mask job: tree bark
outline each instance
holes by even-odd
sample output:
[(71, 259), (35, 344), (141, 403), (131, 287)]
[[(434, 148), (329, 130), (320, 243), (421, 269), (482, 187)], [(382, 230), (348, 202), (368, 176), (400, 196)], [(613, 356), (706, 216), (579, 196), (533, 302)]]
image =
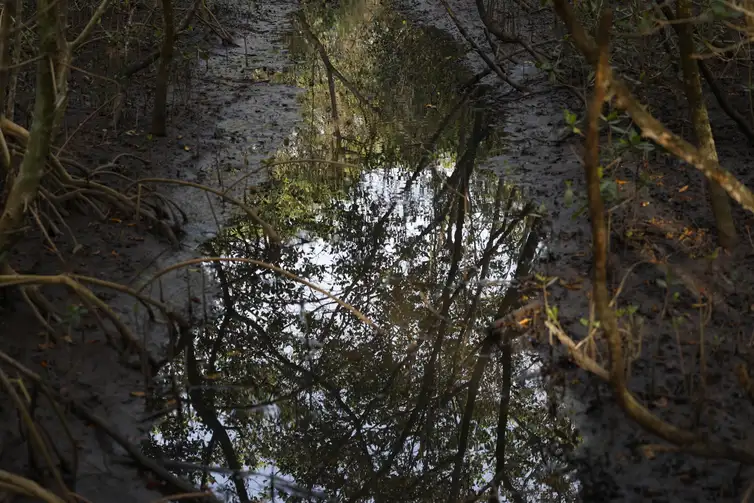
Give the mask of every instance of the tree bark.
[(55, 30), (57, 42), (57, 56), (55, 60), (55, 109), (52, 130), (53, 138), (58, 135), (67, 111), (69, 82), (70, 74), (75, 51), (88, 39), (109, 6), (111, 0), (102, 0), (82, 31), (72, 42), (68, 42), (67, 37), (68, 17), (68, 0), (57, 0), (56, 5), (57, 24)]
[(18, 238), (18, 231), (22, 224), (27, 207), (32, 204), (37, 195), (50, 147), (55, 108), (54, 74), (51, 64), (56, 55), (56, 25), (57, 15), (51, 0), (39, 0), (37, 16), (39, 43), (41, 58), (37, 64), (36, 93), (34, 115), (26, 150), (17, 175), (14, 180), (0, 218), (0, 263), (4, 262), (10, 249)]
[[(15, 13), (15, 0), (6, 0), (0, 20), (0, 104), (4, 104), (7, 93), (9, 77), (9, 68), (11, 65), (11, 58), (10, 35), (13, 28)], [(0, 177), (7, 180), (7, 176), (12, 176), (11, 165), (11, 158), (7, 143), (1, 131), (0, 134), (0, 149), (2, 164), (2, 169), (0, 169)], [(5, 107), (0, 108), (0, 120), (2, 119), (3, 111)]]
[[(677, 25), (677, 31), (679, 39), (681, 66), (683, 71), (685, 92), (689, 106), (692, 125), (699, 153), (707, 161), (718, 162), (718, 157), (707, 109), (704, 100), (698, 64), (693, 57), (694, 51), (693, 28), (690, 23), (682, 23)], [(734, 247), (737, 241), (737, 235), (732, 215), (730, 202), (726, 191), (717, 183), (710, 180), (707, 184), (712, 208), (718, 233), (718, 242), (724, 249), (730, 249)], [(692, 17), (692, 6), (690, 0), (678, 0), (677, 7), (677, 19), (681, 20)]]
[[(632, 93), (626, 85), (609, 65), (604, 69), (605, 79), (614, 98), (616, 107), (628, 113), (641, 131), (642, 136), (653, 141), (677, 157), (702, 172), (705, 177), (718, 183), (728, 194), (733, 199), (748, 211), (754, 213), (754, 193), (727, 170), (721, 167), (718, 161), (702, 156), (698, 149), (668, 129), (650, 113), (646, 109)], [(568, 30), (575, 46), (585, 57), (590, 64), (597, 66), (599, 51), (593, 39), (579, 22), (570, 4), (565, 0), (552, 0), (557, 14), (562, 19)]]
[(160, 63), (157, 76), (154, 105), (151, 130), (153, 135), (160, 136), (165, 136), (166, 132), (167, 112), (167, 96), (169, 80), (169, 71), (172, 63), (174, 40), (175, 36), (174, 29), (173, 9), (172, 0), (162, 0), (164, 32), (160, 59)]
[[(20, 21), (22, 14), (23, 5), (22, 0), (14, 0), (12, 10), (12, 25), (14, 28), (13, 52), (12, 50), (11, 62), (18, 63), (20, 59), (22, 41), (21, 36), (23, 32)], [(6, 95), (5, 110), (6, 117), (12, 121), (14, 120), (15, 102), (16, 91), (20, 66), (16, 66), (10, 71)], [(6, 2), (7, 9), (11, 2)], [(11, 12), (9, 9), (9, 15)]]

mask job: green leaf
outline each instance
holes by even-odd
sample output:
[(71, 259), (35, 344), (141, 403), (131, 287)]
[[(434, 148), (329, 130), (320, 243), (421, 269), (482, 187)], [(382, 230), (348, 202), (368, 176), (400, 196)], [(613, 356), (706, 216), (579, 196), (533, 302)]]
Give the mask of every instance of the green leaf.
[(577, 115), (566, 108), (564, 111), (564, 118), (566, 122), (569, 126), (573, 126), (576, 123), (577, 119)]
[(574, 193), (572, 189), (572, 180), (565, 180), (566, 189), (564, 195), (564, 204), (566, 208), (569, 208), (572, 204), (574, 200)]

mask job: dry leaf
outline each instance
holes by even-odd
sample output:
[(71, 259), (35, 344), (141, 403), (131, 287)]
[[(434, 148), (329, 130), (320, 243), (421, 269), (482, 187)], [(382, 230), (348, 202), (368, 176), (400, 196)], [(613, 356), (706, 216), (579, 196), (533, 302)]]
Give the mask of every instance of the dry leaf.
[(656, 400), (652, 403), (657, 407), (664, 408), (668, 406), (668, 401), (666, 397), (661, 397)]
[(644, 445), (640, 447), (640, 448), (643, 454), (646, 458), (651, 460), (655, 458), (656, 456), (655, 452), (652, 445)]
[(682, 193), (688, 190), (689, 189), (689, 185), (686, 185), (682, 187), (677, 191), (680, 193)]
[(131, 391), (130, 394), (131, 396), (136, 397), (145, 397), (146, 395), (147, 394), (143, 391)]
[(581, 280), (577, 280), (572, 282), (567, 282), (561, 279), (559, 283), (560, 283), (560, 285), (569, 290), (579, 290), (581, 289), (583, 285)]

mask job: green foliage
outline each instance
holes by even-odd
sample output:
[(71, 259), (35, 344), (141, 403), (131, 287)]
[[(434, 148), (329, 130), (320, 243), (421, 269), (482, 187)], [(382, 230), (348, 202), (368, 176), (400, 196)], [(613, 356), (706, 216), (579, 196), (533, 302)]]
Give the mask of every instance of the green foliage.
[(583, 135), (581, 129), (577, 126), (578, 120), (578, 116), (573, 112), (567, 109), (564, 109), (564, 119), (566, 123), (567, 128), (574, 134)]

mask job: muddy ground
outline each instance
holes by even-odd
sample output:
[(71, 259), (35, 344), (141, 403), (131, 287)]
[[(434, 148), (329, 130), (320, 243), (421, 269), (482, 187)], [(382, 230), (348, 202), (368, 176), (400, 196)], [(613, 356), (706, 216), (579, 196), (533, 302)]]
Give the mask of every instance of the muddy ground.
[[(175, 74), (167, 137), (150, 138), (146, 129), (154, 69), (137, 75), (129, 89), (129, 103), (115, 131), (110, 114), (105, 112), (86, 122), (68, 144), (68, 151), (87, 166), (101, 165), (123, 152), (135, 153), (147, 162), (126, 159), (117, 169), (132, 178), (161, 177), (197, 182), (223, 191), (237, 182), (230, 194), (239, 197), (265, 175), (258, 167), (290, 133), (297, 120), (296, 89), (270, 82), (289, 63), (281, 37), (290, 28), (289, 15), (297, 8), (296, 0), (267, 3), (219, 3), (212, 8), (233, 35), (237, 47), (227, 46), (210, 32), (184, 43), (190, 51), (200, 47), (210, 55), (189, 71), (190, 80), (183, 72)], [(51, 251), (42, 249), (34, 238), (18, 249), (13, 261), (21, 272), (32, 271), (36, 273), (76, 272), (137, 287), (154, 272), (177, 262), (202, 255), (196, 248), (214, 234), (233, 213), (232, 207), (196, 188), (163, 185), (161, 192), (179, 203), (188, 216), (179, 250), (163, 238), (133, 224), (127, 216), (114, 214), (105, 223), (91, 217), (74, 216), (70, 225), (83, 249), (72, 255), (73, 243), (61, 236), (55, 241), (65, 260), (62, 264)], [(88, 316), (71, 327), (71, 343), (52, 347), (25, 304), (14, 298), (1, 310), (0, 323), (4, 350), (96, 413), (136, 445), (148, 429), (143, 394), (147, 382), (140, 372), (119, 358)], [(152, 501), (162, 497), (145, 474), (113, 461), (113, 457), (126, 452), (98, 429), (67, 415), (69, 425), (78, 443), (78, 470), (72, 489), (90, 501), (125, 502)], [(192, 272), (188, 281), (184, 269), (145, 291), (166, 301), (185, 317), (203, 312), (203, 301), (211, 297), (212, 287), (201, 280), (201, 273)], [(154, 354), (163, 356), (168, 336), (163, 325), (150, 322), (131, 297), (109, 292), (100, 292), (132, 329), (141, 336)], [(18, 422), (12, 408), (3, 407), (0, 446), (0, 468), (24, 474), (27, 455), (18, 436)], [(74, 88), (67, 125), (72, 131), (92, 112)], [(36, 417), (53, 438), (66, 439), (58, 421), (41, 404)], [(75, 305), (77, 301), (63, 291), (45, 290), (56, 306)], [(60, 441), (63, 458), (72, 459), (68, 441)]]
[[(133, 162), (123, 167), (132, 176), (173, 177), (222, 189), (241, 179), (236, 195), (265, 176), (250, 171), (274, 151), (297, 123), (296, 89), (272, 83), (274, 75), (289, 63), (280, 38), (290, 27), (289, 17), (298, 2), (288, 0), (247, 5), (223, 5), (216, 12), (239, 46), (228, 47), (212, 36), (206, 43), (212, 55), (176, 86), (168, 137), (148, 140), (136, 114), (125, 114), (116, 132), (104, 116), (88, 122), (68, 148), (82, 161), (96, 166), (124, 151), (137, 152), (150, 163)], [(724, 300), (714, 310), (705, 335), (715, 342), (708, 363), (708, 393), (698, 406), (684, 393), (685, 374), (697, 366), (694, 301), (683, 285), (677, 287), (679, 304), (669, 308), (675, 317), (690, 313), (681, 335), (686, 367), (679, 367), (676, 333), (659, 312), (669, 297), (656, 281), (665, 277), (654, 265), (638, 265), (629, 275), (622, 295), (645, 318), (641, 354), (632, 368), (631, 388), (659, 414), (679, 425), (710, 431), (743, 446), (748, 444), (754, 409), (734, 379), (731, 362), (746, 362), (746, 344), (752, 328), (747, 315), (752, 297), (746, 288), (751, 247), (747, 246), (712, 272), (704, 261), (689, 262), (684, 256), (709, 254), (712, 238), (699, 230), (713, 228), (699, 175), (689, 168), (654, 160), (645, 167), (649, 173), (663, 175), (662, 184), (651, 185), (635, 196), (647, 205), (628, 204), (614, 214), (614, 228), (651, 236), (652, 250), (682, 263), (684, 272), (720, 291)], [(580, 319), (588, 316), (589, 228), (585, 216), (575, 216), (580, 204), (565, 204), (565, 180), (571, 180), (578, 200), (583, 189), (579, 139), (563, 137), (563, 109), (579, 110), (580, 101), (568, 90), (555, 90), (524, 56), (508, 68), (534, 92), (524, 99), (490, 75), (483, 83), (497, 89), (500, 119), (510, 139), (507, 154), (487, 161), (485, 166), (512, 180), (546, 208), (549, 239), (539, 271), (583, 287), (576, 290), (554, 285), (548, 299), (559, 307), (562, 326), (577, 339), (585, 334)], [(611, 400), (608, 389), (576, 367), (563, 362), (554, 381), (567, 383), (559, 413), (572, 415), (583, 441), (576, 455), (585, 501), (739, 501), (752, 474), (731, 462), (707, 461), (684, 454), (642, 449), (643, 445), (661, 443), (627, 420)], [(5, 350), (82, 402), (136, 444), (148, 428), (142, 394), (147, 382), (140, 372), (122, 363), (92, 324), (73, 327), (71, 343), (50, 347), (25, 305), (15, 300), (3, 310), (0, 325)], [(67, 259), (63, 264), (33, 241), (14, 258), (21, 271), (43, 272), (74, 271), (134, 286), (165, 266), (200, 255), (197, 249), (233, 213), (231, 208), (193, 188), (162, 187), (187, 212), (188, 220), (179, 251), (121, 217), (101, 222), (78, 216), (70, 225), (84, 249), (72, 256), (72, 243), (58, 242)], [(75, 490), (90, 501), (134, 502), (156, 500), (160, 494), (144, 474), (112, 461), (124, 452), (97, 429), (72, 418), (68, 422), (80, 446)], [(713, 120), (722, 162), (745, 182), (750, 182), (751, 149), (729, 120), (713, 105)], [(199, 290), (212, 291), (197, 272), (182, 272), (150, 290), (187, 315), (200, 313), (205, 298)], [(106, 298), (157, 355), (167, 342), (164, 328), (149, 322), (130, 297), (109, 294)], [(439, 3), (428, 0), (405, 0), (398, 4), (412, 22), (441, 28), (464, 42)], [(19, 472), (26, 463), (15, 416), (7, 406), (3, 411), (4, 434), (0, 442), (0, 468)], [(647, 242), (613, 241), (612, 273), (616, 286), (630, 266), (643, 259)], [(533, 40), (551, 36), (552, 14), (544, 11), (521, 17), (520, 33)], [(477, 40), (484, 41), (478, 15), (472, 2), (450, 1), (458, 17)], [(38, 418), (54, 438), (64, 438), (58, 420), (41, 412)], [(635, 161), (616, 165), (615, 178), (634, 182)], [(667, 233), (681, 233), (686, 225), (693, 228), (694, 238), (680, 243)], [(147, 99), (149, 87), (136, 85), (129, 95), (137, 102)], [(672, 98), (661, 116), (675, 126), (684, 125), (673, 114)], [(74, 302), (64, 292), (52, 292), (49, 297), (61, 306)], [(485, 63), (470, 52), (466, 64), (479, 72)], [(74, 107), (72, 123), (90, 111)], [(624, 196), (632, 191), (630, 182), (623, 186)], [(719, 281), (720, 273), (734, 279)], [(149, 73), (138, 81), (149, 82)]]
[[(703, 178), (695, 169), (666, 158), (650, 156), (648, 161), (628, 158), (614, 166), (614, 178), (628, 183), (621, 185), (622, 198), (635, 197), (612, 213), (613, 236), (610, 263), (613, 289), (627, 278), (620, 299), (635, 306), (642, 319), (640, 356), (633, 363), (630, 385), (637, 395), (651, 410), (677, 426), (720, 436), (729, 445), (750, 446), (754, 409), (734, 376), (734, 365), (749, 364), (751, 290), (749, 286), (752, 247), (744, 229), (751, 219), (739, 207), (735, 209), (744, 242), (733, 255), (704, 260), (714, 247), (714, 223), (705, 196)], [(548, 91), (547, 75), (538, 71), (522, 57), (512, 65), (533, 92), (531, 97), (511, 101), (500, 108), (511, 148), (506, 155), (488, 161), (487, 166), (522, 186), (533, 199), (544, 203), (548, 211), (549, 238), (539, 273), (566, 280), (549, 291), (548, 301), (559, 308), (559, 321), (577, 342), (587, 332), (580, 320), (589, 317), (588, 299), (591, 239), (587, 215), (574, 215), (583, 208), (584, 190), (580, 139), (563, 137), (563, 109), (584, 112), (581, 100), (567, 89)], [(570, 363), (563, 363), (556, 375), (567, 384), (560, 411), (573, 417), (583, 439), (574, 459), (582, 464), (581, 477), (584, 501), (739, 501), (750, 484), (751, 471), (734, 462), (707, 460), (667, 450), (661, 440), (641, 430), (616, 406), (607, 387)], [(750, 186), (752, 148), (710, 95), (708, 101), (721, 163)], [(709, 323), (703, 326), (707, 345), (707, 393), (700, 400), (698, 380), (700, 323), (689, 284), (706, 287), (716, 299)], [(679, 114), (680, 84), (673, 93), (656, 92), (649, 95), (660, 119), (688, 138), (688, 120)], [(553, 15), (549, 10), (519, 17), (519, 33), (532, 42), (552, 37)], [(464, 41), (439, 4), (412, 1), (410, 10), (417, 21), (442, 27)], [(476, 8), (463, 2), (449, 2), (461, 21), (481, 45), (484, 37)], [(664, 270), (650, 264), (637, 264), (651, 258), (666, 259), (676, 268), (667, 293), (661, 285), (668, 277)], [(656, 181), (635, 194), (637, 165)], [(581, 203), (566, 204), (566, 180), (571, 181)], [(625, 238), (627, 229), (646, 238), (637, 243)], [(469, 62), (479, 68), (485, 64), (473, 54)], [(744, 107), (745, 100), (734, 93), (732, 102)], [(695, 392), (688, 394), (687, 382), (694, 381)], [(675, 329), (671, 320), (685, 318)], [(667, 309), (667, 298), (679, 301)], [(690, 239), (677, 239), (686, 231)], [(564, 362), (569, 361), (561, 351), (559, 357)], [(679, 342), (685, 359), (679, 358)]]

